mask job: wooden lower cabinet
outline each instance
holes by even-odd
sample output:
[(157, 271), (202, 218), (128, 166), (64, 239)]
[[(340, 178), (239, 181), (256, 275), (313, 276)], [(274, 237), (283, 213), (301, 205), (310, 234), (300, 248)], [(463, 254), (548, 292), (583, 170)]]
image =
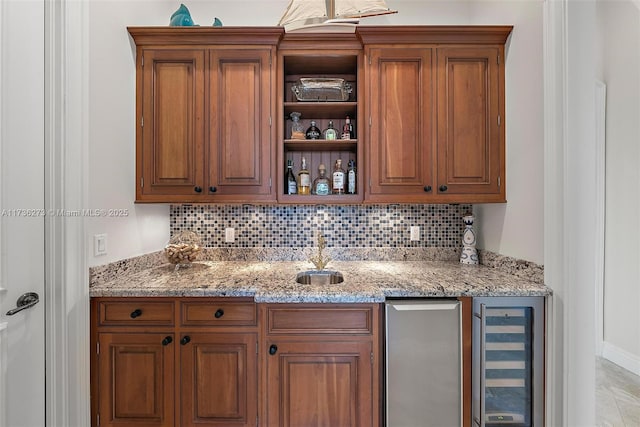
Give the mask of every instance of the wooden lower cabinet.
[(232, 298), (92, 298), (91, 304), (92, 364), (91, 384), (92, 396), (92, 427), (129, 427), (208, 426), (255, 427), (258, 419), (258, 366), (257, 359), (258, 339), (257, 308), (252, 299)]
[(257, 334), (193, 333), (183, 333), (180, 342), (180, 391), (179, 402), (181, 410), (181, 426), (255, 426), (257, 417), (257, 341)]
[(336, 426), (353, 427), (374, 425), (372, 382), (372, 342), (359, 342), (329, 341), (325, 338), (316, 342), (280, 342), (276, 353), (269, 356), (267, 363), (267, 394), (268, 426)]
[(289, 427), (377, 427), (381, 425), (381, 304), (256, 304), (249, 298), (150, 298), (125, 297), (121, 298), (91, 298), (91, 330), (92, 354), (91, 361), (92, 427), (240, 426)]
[[(100, 383), (100, 398), (98, 406), (99, 426), (115, 426), (134, 425), (142, 427), (168, 427), (173, 425), (174, 417), (174, 357), (175, 347), (172, 333), (101, 333), (98, 337), (100, 352), (98, 359), (97, 374), (92, 378)], [(92, 421), (97, 424), (97, 418)]]
[(265, 407), (261, 417), (267, 420), (265, 426), (294, 427), (360, 427), (380, 425), (381, 368), (379, 335), (380, 309), (379, 304), (271, 304), (261, 307), (261, 319), (264, 323), (265, 336), (263, 344), (267, 354), (263, 367)]

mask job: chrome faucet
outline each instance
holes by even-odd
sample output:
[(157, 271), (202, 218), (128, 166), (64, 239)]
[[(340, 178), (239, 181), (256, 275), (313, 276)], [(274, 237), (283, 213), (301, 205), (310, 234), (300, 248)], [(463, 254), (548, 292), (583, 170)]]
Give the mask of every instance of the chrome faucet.
[(323, 257), (323, 251), (326, 246), (326, 242), (324, 236), (320, 233), (318, 233), (318, 255), (309, 259), (315, 266), (317, 270), (323, 270), (331, 260), (329, 257)]

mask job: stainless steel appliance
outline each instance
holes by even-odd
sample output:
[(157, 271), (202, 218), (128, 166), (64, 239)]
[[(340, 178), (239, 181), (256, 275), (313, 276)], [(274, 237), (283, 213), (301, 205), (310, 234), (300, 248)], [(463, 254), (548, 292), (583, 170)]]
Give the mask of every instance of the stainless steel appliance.
[(474, 297), (473, 308), (474, 316), (473, 333), (473, 426), (486, 427), (540, 427), (544, 426), (544, 393), (543, 389), (544, 367), (544, 297)]
[(462, 411), (461, 307), (459, 301), (455, 300), (425, 299), (421, 300), (392, 300), (385, 303), (386, 315), (386, 427), (452, 427), (461, 425)]

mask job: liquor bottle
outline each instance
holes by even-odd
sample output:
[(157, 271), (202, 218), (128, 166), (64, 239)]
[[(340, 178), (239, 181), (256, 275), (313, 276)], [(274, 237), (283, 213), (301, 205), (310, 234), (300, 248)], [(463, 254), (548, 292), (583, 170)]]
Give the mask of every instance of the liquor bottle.
[(342, 167), (342, 163), (341, 159), (337, 159), (333, 170), (332, 179), (333, 184), (332, 187), (332, 194), (345, 194), (345, 172)]
[(312, 140), (320, 139), (321, 135), (320, 129), (316, 126), (316, 122), (315, 121), (311, 121), (310, 127), (307, 129), (306, 134), (306, 139), (314, 139)]
[(329, 120), (327, 130), (326, 128), (323, 132), (323, 138), (326, 140), (333, 140), (337, 139), (337, 132), (334, 127), (333, 122), (332, 120)]
[(287, 164), (287, 170), (285, 176), (285, 193), (290, 195), (293, 194), (298, 194), (297, 183), (295, 176), (293, 172), (293, 161), (288, 159)]
[(305, 133), (301, 123), (299, 121), (301, 113), (297, 112), (291, 112), (290, 116), (292, 120), (291, 133), (291, 139), (305, 139)]
[(326, 168), (324, 164), (320, 164), (318, 170), (319, 174), (317, 178), (313, 181), (313, 189), (312, 193), (318, 195), (328, 195), (332, 192), (330, 191), (331, 187), (330, 182), (326, 175)]
[(354, 129), (349, 116), (346, 116), (345, 123), (343, 127), (343, 131), (341, 135), (342, 140), (343, 139), (354, 139)]
[(298, 188), (298, 194), (303, 195), (310, 195), (310, 177), (309, 172), (306, 165), (306, 161), (305, 157), (302, 157), (301, 165), (301, 169), (298, 173), (298, 182), (297, 180)]
[(349, 194), (356, 194), (356, 186), (357, 176), (355, 164), (355, 160), (351, 159), (348, 163), (347, 178), (347, 188), (346, 192)]

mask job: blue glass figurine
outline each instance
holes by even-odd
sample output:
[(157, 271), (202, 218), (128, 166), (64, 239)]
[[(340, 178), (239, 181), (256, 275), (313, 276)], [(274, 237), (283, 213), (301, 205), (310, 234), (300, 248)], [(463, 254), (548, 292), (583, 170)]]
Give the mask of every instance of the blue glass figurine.
[(212, 26), (217, 27), (222, 27), (223, 25), (221, 21), (221, 20), (216, 17), (215, 17), (214, 21), (212, 25)]
[(179, 8), (171, 15), (170, 22), (170, 26), (192, 26), (196, 25), (193, 21), (190, 13), (187, 7), (182, 3)]

